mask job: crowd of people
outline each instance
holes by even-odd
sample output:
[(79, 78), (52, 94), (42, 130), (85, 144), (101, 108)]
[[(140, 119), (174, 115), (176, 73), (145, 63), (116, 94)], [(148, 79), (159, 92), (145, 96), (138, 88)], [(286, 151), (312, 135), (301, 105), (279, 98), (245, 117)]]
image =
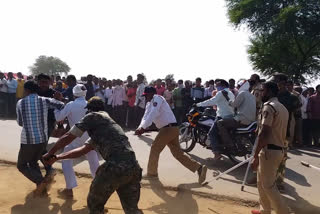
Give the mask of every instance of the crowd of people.
[[(138, 74), (135, 81), (132, 76), (128, 76), (126, 80), (115, 79), (109, 80), (91, 75), (90, 74), (78, 81), (74, 75), (68, 75), (67, 77), (43, 75), (25, 77), (20, 73), (14, 74), (10, 72), (6, 74), (0, 72), (0, 117), (11, 118), (16, 117), (15, 105), (23, 96), (23, 85), (26, 80), (33, 79), (37, 81), (41, 89), (38, 94), (41, 96), (53, 98), (55, 93), (61, 93), (64, 98), (64, 102), (74, 101), (72, 90), (77, 83), (83, 83), (87, 89), (86, 100), (94, 96), (100, 97), (105, 104), (105, 109), (109, 114), (121, 127), (132, 129), (137, 128), (143, 116), (146, 103), (142, 94), (146, 86), (154, 86), (158, 95), (163, 96), (171, 108), (179, 125), (187, 119), (185, 115), (193, 104), (208, 100), (216, 95), (221, 88), (226, 87), (236, 96), (238, 92), (236, 81), (233, 78), (226, 82), (227, 86), (221, 85), (221, 79), (209, 80), (203, 84), (201, 78), (196, 78), (195, 81), (181, 80), (175, 81), (171, 79), (160, 79), (147, 83), (143, 74)], [(280, 74), (281, 81), (279, 83), (280, 92), (279, 99), (287, 108), (289, 112), (290, 120), (289, 132), (290, 138), (290, 147), (299, 146), (319, 146), (320, 121), (319, 86), (315, 89), (311, 87), (305, 87), (288, 79), (285, 75), (283, 78)], [(261, 83), (265, 80), (260, 80), (259, 76), (255, 74), (249, 78), (250, 87), (249, 91), (256, 96), (257, 102), (257, 115), (261, 104)], [(52, 121), (50, 124), (55, 120), (52, 113), (48, 115)]]
[[(105, 203), (113, 192), (117, 191), (125, 213), (143, 213), (137, 208), (140, 195), (140, 183), (142, 172), (128, 138), (124, 132), (124, 128), (135, 129), (135, 135), (141, 135), (153, 126), (160, 130), (151, 147), (147, 172), (144, 179), (158, 179), (158, 163), (160, 154), (167, 145), (173, 156), (184, 166), (191, 171), (198, 174), (198, 183), (203, 184), (206, 178), (207, 167), (193, 160), (180, 149), (179, 142), (179, 124), (186, 120), (186, 114), (191, 107), (210, 107), (216, 111), (216, 119), (208, 135), (216, 160), (222, 158), (218, 148), (227, 148), (233, 144), (229, 131), (258, 121), (257, 147), (251, 167), (258, 172), (254, 179), (259, 191), (261, 205), (260, 210), (251, 213), (271, 213), (271, 208), (275, 209), (276, 213), (289, 213), (286, 205), (282, 199), (278, 190), (282, 190), (288, 148), (301, 147), (319, 147), (320, 109), (320, 84), (315, 89), (303, 87), (289, 80), (285, 74), (278, 73), (273, 75), (271, 81), (265, 82), (255, 73), (248, 79), (242, 79), (237, 82), (233, 79), (227, 81), (222, 79), (210, 80), (203, 85), (200, 77), (193, 82), (180, 80), (176, 82), (172, 79), (158, 80), (147, 83), (143, 74), (138, 74), (136, 81), (129, 75), (126, 81), (119, 80), (108, 80), (90, 75), (78, 81), (74, 75), (69, 75), (65, 78), (49, 76), (42, 73), (34, 77), (30, 76), (25, 80), (22, 74), (0, 73), (0, 104), (2, 117), (16, 117), (18, 124), (22, 126), (20, 151), (18, 156), (17, 167), (22, 174), (37, 185), (34, 195), (41, 195), (56, 174), (51, 165), (58, 160), (62, 160), (62, 166), (67, 187), (59, 193), (67, 197), (73, 197), (73, 190), (77, 185), (71, 159), (86, 155), (89, 162), (91, 174), (93, 178), (88, 197), (88, 206), (91, 213), (101, 213)], [(69, 130), (56, 143), (50, 151), (46, 150), (49, 138), (56, 129)], [(43, 162), (47, 174), (43, 177), (38, 164), (39, 159)], [(97, 151), (107, 161), (99, 166)], [(63, 149), (63, 153), (56, 155), (59, 149)]]

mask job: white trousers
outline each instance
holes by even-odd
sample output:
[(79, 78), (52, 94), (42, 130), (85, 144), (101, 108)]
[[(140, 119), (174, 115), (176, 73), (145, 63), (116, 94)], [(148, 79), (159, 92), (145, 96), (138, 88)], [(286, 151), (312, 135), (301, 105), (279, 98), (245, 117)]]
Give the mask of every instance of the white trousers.
[[(73, 167), (73, 161), (72, 159), (62, 160), (62, 165), (63, 173), (65, 178), (66, 186), (67, 189), (72, 189), (76, 187), (77, 187), (77, 182), (75, 174)], [(96, 151), (93, 150), (86, 154), (87, 161), (88, 160), (92, 177), (94, 178), (98, 167), (99, 167), (99, 160)], [(77, 139), (65, 147), (63, 152), (67, 152), (82, 146), (83, 145), (79, 143), (78, 139)]]

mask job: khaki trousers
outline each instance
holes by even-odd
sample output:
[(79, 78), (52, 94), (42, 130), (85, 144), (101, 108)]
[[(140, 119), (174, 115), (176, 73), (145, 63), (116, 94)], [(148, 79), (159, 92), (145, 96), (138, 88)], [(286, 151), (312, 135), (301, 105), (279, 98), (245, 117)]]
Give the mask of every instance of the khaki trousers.
[(178, 127), (168, 127), (166, 128), (161, 128), (153, 143), (151, 147), (150, 155), (149, 156), (148, 169), (147, 171), (148, 175), (157, 175), (158, 173), (158, 163), (160, 154), (165, 147), (166, 146), (168, 146), (172, 154), (180, 163), (193, 172), (196, 172), (201, 165), (197, 162), (193, 160), (182, 151), (179, 144), (179, 131)]
[(271, 208), (273, 208), (277, 214), (289, 214), (288, 208), (278, 190), (276, 184), (277, 175), (280, 163), (283, 159), (284, 155), (284, 151), (280, 150), (268, 150), (267, 148), (263, 148), (259, 154), (259, 165), (258, 172), (257, 183), (260, 199), (260, 210), (262, 214), (271, 214)]

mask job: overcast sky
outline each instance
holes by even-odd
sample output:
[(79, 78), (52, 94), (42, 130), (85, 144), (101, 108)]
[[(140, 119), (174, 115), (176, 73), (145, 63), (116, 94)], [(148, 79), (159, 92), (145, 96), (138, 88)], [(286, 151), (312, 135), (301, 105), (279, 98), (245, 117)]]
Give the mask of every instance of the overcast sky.
[(176, 79), (194, 79), (199, 76), (205, 80), (219, 78), (247, 78), (253, 73), (245, 51), (248, 44), (248, 33), (243, 30), (235, 30), (228, 22), (224, 0), (203, 0), (199, 1), (181, 0), (123, 0), (105, 1), (57, 0), (53, 1), (43, 0), (9, 0), (0, 2), (0, 71), (29, 73), (28, 67), (33, 64), (36, 58), (40, 55), (56, 56), (66, 62), (71, 68), (71, 73), (79, 77), (90, 73), (100, 77), (125, 79), (128, 74), (135, 75), (141, 72), (145, 73), (148, 80), (165, 77), (165, 75), (170, 73), (174, 74)]

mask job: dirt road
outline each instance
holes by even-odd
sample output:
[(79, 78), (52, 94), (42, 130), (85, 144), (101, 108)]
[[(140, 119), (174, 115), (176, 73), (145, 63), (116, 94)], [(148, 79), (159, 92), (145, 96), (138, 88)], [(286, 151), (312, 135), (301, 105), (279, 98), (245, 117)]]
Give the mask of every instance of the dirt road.
[[(4, 163), (0, 163), (0, 213), (5, 214), (84, 214), (88, 213), (86, 205), (86, 199), (91, 179), (83, 177), (78, 178), (78, 182), (79, 186), (74, 191), (75, 196), (73, 200), (66, 200), (58, 195), (58, 190), (65, 187), (64, 176), (60, 173), (55, 177), (56, 181), (49, 192), (48, 197), (40, 198), (34, 198), (32, 192), (36, 186), (28, 180), (18, 171), (14, 165), (9, 165)], [(139, 207), (146, 213), (169, 214), (218, 214), (241, 214), (250, 213), (251, 207), (245, 207), (243, 203), (224, 200), (215, 200), (205, 197), (194, 195), (189, 191), (184, 190), (178, 191), (165, 190), (158, 181), (149, 185), (143, 185)], [(105, 207), (110, 211), (107, 213), (118, 214), (123, 213), (119, 199), (117, 194), (113, 194)]]

